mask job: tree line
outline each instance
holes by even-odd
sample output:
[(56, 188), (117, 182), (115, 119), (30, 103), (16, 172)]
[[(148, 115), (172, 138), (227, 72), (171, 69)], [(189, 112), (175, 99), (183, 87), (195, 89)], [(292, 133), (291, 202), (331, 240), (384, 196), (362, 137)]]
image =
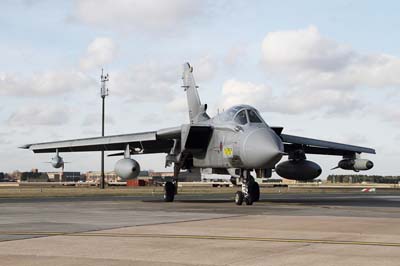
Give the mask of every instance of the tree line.
[(400, 176), (391, 176), (369, 175), (330, 175), (326, 178), (328, 182), (337, 183), (361, 183), (365, 182), (372, 183), (396, 184), (400, 184)]

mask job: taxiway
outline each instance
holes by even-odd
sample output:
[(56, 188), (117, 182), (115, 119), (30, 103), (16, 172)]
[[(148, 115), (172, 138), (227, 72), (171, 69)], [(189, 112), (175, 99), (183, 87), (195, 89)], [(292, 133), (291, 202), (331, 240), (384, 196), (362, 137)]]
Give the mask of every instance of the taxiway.
[(159, 195), (71, 197), (55, 198), (0, 198), (0, 265), (291, 265), (398, 265), (400, 260), (400, 193), (352, 194), (329, 193), (307, 194), (268, 194), (252, 206), (234, 206), (232, 195), (216, 194), (179, 195), (174, 203), (163, 203)]

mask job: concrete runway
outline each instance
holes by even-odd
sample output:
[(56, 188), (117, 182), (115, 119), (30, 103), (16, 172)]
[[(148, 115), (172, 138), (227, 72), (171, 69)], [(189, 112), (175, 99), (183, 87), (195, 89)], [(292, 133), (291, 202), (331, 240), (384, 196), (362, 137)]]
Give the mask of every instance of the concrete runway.
[(0, 265), (290, 265), (400, 265), (400, 193), (352, 194), (324, 194), (264, 194), (261, 201), (251, 206), (236, 206), (233, 202), (233, 195), (218, 194), (196, 195), (178, 195), (174, 203), (163, 203), (159, 195), (116, 197), (109, 196), (61, 198), (0, 199)]

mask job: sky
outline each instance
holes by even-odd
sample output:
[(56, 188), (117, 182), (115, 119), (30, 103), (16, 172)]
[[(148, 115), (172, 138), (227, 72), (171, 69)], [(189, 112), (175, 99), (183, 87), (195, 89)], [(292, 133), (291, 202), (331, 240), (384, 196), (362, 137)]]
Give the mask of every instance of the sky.
[[(400, 5), (399, 1), (194, 1), (172, 0), (167, 1), (107, 0), (56, 1), (44, 0), (3, 0), (0, 21), (0, 171), (9, 172), (17, 169), (24, 171), (36, 168), (42, 171), (52, 171), (49, 161), (52, 154), (34, 154), (30, 151), (18, 149), (22, 144), (86, 137), (100, 136), (101, 132), (100, 74), (102, 67), (111, 76), (108, 85), (110, 94), (106, 100), (106, 135), (148, 131), (188, 123), (185, 95), (180, 86), (183, 62), (191, 62), (202, 102), (208, 104), (210, 116), (235, 104), (250, 104), (257, 108), (270, 126), (283, 126), (285, 133), (376, 148), (377, 155), (363, 155), (376, 164), (369, 174), (400, 175), (400, 88), (400, 43), (398, 10)], [(69, 171), (100, 170), (100, 153), (66, 153), (61, 155), (70, 162), (65, 168)], [(165, 170), (164, 165), (165, 154), (136, 156), (142, 169)], [(341, 158), (332, 156), (307, 156), (323, 167), (322, 176), (346, 173), (342, 170), (330, 170)], [(113, 170), (117, 157), (106, 158), (106, 170)]]

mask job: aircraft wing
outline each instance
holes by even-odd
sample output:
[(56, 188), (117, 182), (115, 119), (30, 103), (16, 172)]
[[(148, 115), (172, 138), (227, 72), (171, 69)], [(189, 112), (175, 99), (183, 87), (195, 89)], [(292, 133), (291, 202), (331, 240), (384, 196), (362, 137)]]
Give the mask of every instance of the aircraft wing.
[(106, 151), (115, 151), (113, 150), (123, 151), (128, 143), (130, 146), (131, 150), (140, 150), (140, 154), (157, 153), (168, 153), (173, 146), (175, 138), (180, 138), (181, 127), (177, 127), (175, 128), (168, 128), (157, 131), (153, 131), (138, 133), (128, 134), (89, 138), (65, 140), (61, 141), (28, 144), (20, 147), (24, 149), (29, 149), (36, 153), (51, 153), (57, 150), (60, 152), (77, 152), (100, 151), (104, 149)]
[(284, 144), (285, 152), (289, 152), (298, 149), (300, 146), (306, 153), (310, 154), (333, 155), (344, 156), (348, 155), (352, 155), (356, 153), (366, 153), (375, 154), (375, 150), (371, 148), (357, 146), (327, 141), (315, 139), (296, 136), (284, 134), (279, 134)]

